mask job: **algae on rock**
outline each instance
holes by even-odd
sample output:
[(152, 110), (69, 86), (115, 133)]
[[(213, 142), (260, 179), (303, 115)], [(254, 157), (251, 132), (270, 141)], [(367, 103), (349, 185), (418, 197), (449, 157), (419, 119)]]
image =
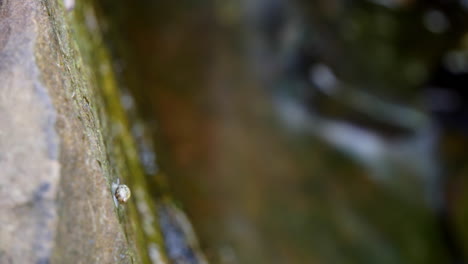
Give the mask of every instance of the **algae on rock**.
[[(0, 128), (0, 163), (3, 172), (0, 178), (0, 223), (0, 263), (150, 263), (147, 244), (149, 239), (160, 255), (160, 263), (166, 263), (160, 232), (156, 221), (152, 222), (153, 233), (150, 238), (143, 232), (140, 223), (142, 216), (136, 208), (144, 205), (151, 211), (146, 214), (155, 214), (153, 201), (146, 198), (146, 185), (141, 181), (143, 172), (121, 103), (110, 61), (101, 41), (92, 6), (86, 1), (80, 1), (74, 10), (66, 12), (61, 1), (53, 0), (29, 1), (0, 1)], [(110, 184), (119, 178), (134, 189), (134, 197), (127, 205), (114, 208)]]

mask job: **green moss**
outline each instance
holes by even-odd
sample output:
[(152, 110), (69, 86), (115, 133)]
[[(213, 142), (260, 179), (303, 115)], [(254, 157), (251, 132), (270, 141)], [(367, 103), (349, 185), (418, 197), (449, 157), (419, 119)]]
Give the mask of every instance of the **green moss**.
[[(126, 114), (121, 104), (119, 92), (108, 52), (102, 42), (100, 30), (90, 1), (77, 1), (76, 6), (73, 11), (65, 12), (62, 1), (44, 0), (43, 4), (47, 7), (52, 33), (56, 42), (44, 43), (51, 40), (42, 39), (38, 45), (42, 48), (36, 55), (38, 64), (42, 72), (61, 72), (69, 77), (64, 83), (58, 84), (46, 79), (44, 83), (62, 85), (68, 98), (74, 99), (71, 103), (78, 112), (78, 117), (85, 127), (84, 135), (91, 139), (98, 154), (94, 157), (104, 173), (111, 193), (111, 184), (119, 178), (123, 182), (129, 185), (133, 191), (133, 200), (128, 205), (117, 207), (116, 212), (127, 239), (129, 246), (128, 250), (122, 254), (130, 257), (133, 263), (151, 263), (148, 251), (148, 245), (156, 245), (160, 248), (164, 248), (161, 234), (157, 220), (154, 202), (148, 194), (147, 184)], [(43, 78), (53, 78), (54, 74), (43, 74)], [(60, 61), (60, 65), (50, 65), (50, 61)], [(57, 56), (61, 58), (52, 60), (44, 56)], [(164, 262), (166, 259), (164, 252), (160, 252)], [(151, 225), (150, 233), (144, 228)], [(60, 50), (60, 54), (56, 54), (55, 50)], [(42, 50), (48, 47), (48, 51)], [(64, 101), (59, 103), (69, 103)]]

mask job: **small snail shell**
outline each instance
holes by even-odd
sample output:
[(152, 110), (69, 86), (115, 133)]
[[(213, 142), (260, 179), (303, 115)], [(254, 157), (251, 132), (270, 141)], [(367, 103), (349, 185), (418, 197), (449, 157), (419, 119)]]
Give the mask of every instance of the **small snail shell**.
[(131, 191), (130, 190), (126, 185), (122, 184), (120, 184), (120, 179), (117, 179), (115, 183), (114, 181), (112, 184), (112, 191), (114, 203), (117, 208), (120, 202), (120, 204), (126, 203), (129, 199), (131, 195)]
[(129, 199), (131, 195), (131, 191), (130, 190), (126, 185), (122, 184), (120, 184), (116, 189), (114, 195), (118, 202), (122, 204), (122, 203), (126, 203)]

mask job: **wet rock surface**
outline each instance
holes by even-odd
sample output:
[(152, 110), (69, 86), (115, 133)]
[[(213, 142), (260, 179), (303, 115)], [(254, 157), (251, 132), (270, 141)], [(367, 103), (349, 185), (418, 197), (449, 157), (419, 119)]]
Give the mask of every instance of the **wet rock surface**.
[(2, 169), (0, 180), (0, 222), (2, 226), (0, 230), (0, 263), (45, 263), (51, 255), (57, 220), (57, 207), (55, 199), (60, 178), (59, 145), (59, 138), (56, 132), (55, 125), (57, 114), (46, 87), (40, 80), (40, 73), (34, 58), (34, 40), (37, 36), (37, 29), (31, 21), (37, 17), (37, 6), (28, 3), (3, 1), (0, 10), (0, 73), (1, 85), (0, 108), (0, 146), (1, 152), (0, 165)]
[(109, 157), (117, 162), (121, 160), (105, 146), (103, 138), (108, 137), (106, 127), (108, 123), (99, 92), (89, 76), (90, 69), (83, 62), (66, 22), (62, 4), (56, 1), (16, 1), (2, 0), (0, 5), (0, 166), (2, 170), (0, 180), (0, 263), (137, 263), (141, 261), (135, 252), (135, 243), (131, 232), (127, 227), (126, 208), (115, 209), (110, 188), (111, 181), (124, 174), (109, 165)]

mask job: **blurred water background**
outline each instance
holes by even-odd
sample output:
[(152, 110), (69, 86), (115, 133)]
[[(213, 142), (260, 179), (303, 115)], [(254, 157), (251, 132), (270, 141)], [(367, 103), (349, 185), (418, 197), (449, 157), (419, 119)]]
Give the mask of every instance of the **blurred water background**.
[[(122, 102), (125, 108), (135, 108), (144, 121), (134, 125), (133, 132), (139, 141), (142, 160), (156, 199), (161, 200), (172, 197), (188, 214), (209, 263), (231, 264), (296, 263), (381, 263), (407, 263), (416, 264), (464, 263), (468, 249), (468, 154), (468, 86), (468, 0), (374, 0), (370, 1), (326, 0), (224, 0), (157, 0), (96, 0), (107, 45), (112, 49), (115, 67), (123, 93)], [(155, 143), (155, 149), (150, 148), (145, 139)], [(198, 263), (190, 259), (180, 263)], [(149, 135), (143, 137), (143, 126)]]

